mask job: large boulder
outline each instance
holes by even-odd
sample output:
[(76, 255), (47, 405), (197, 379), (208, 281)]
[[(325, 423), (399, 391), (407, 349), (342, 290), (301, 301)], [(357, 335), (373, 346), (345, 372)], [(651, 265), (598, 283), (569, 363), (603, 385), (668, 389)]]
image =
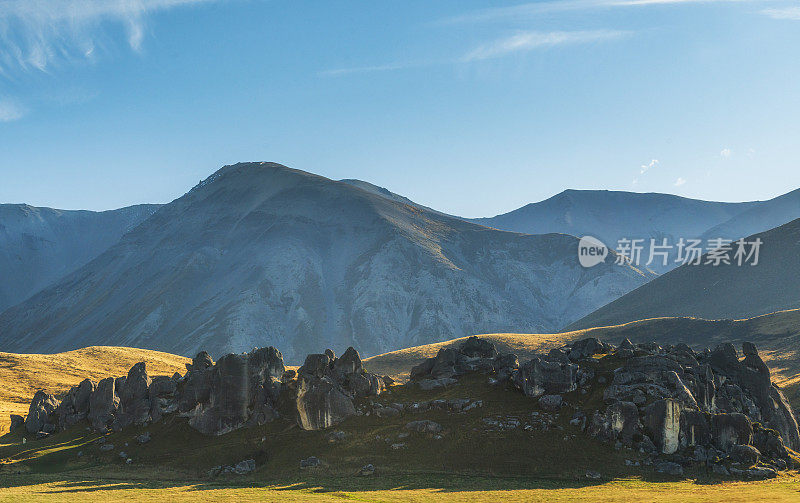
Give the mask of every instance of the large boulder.
[(751, 443), (753, 434), (753, 429), (750, 419), (745, 415), (741, 413), (723, 413), (713, 415), (711, 420), (713, 440), (717, 448), (727, 451), (734, 445), (747, 445)]
[(86, 379), (70, 389), (61, 401), (56, 410), (56, 414), (59, 428), (64, 429), (69, 428), (87, 417), (89, 410), (90, 398), (96, 387), (95, 383), (88, 379)]
[(210, 372), (208, 400), (197, 403), (188, 423), (200, 432), (211, 435), (219, 435), (232, 431), (248, 424), (263, 424), (274, 419), (277, 415), (275, 404), (281, 385), (280, 379), (285, 370), (281, 353), (273, 347), (257, 349), (248, 354), (229, 354), (220, 358), (212, 368), (206, 368), (200, 372)]
[(353, 400), (339, 385), (327, 378), (321, 378), (311, 375), (301, 375), (295, 401), (299, 425), (306, 430), (319, 430), (335, 425), (350, 416), (355, 415), (356, 411)]
[(114, 429), (121, 430), (131, 424), (143, 425), (150, 420), (151, 404), (148, 391), (151, 383), (151, 379), (148, 375), (145, 362), (139, 362), (130, 369), (124, 382), (118, 391), (119, 399), (119, 406), (114, 423)]
[(411, 380), (417, 381), (429, 379), (443, 379), (454, 378), (470, 372), (480, 372), (488, 374), (496, 374), (498, 379), (507, 379), (518, 364), (517, 356), (512, 354), (500, 355), (493, 344), (486, 340), (473, 336), (456, 347), (441, 348), (435, 357), (427, 359), (411, 369)]
[(659, 400), (649, 405), (644, 411), (643, 423), (647, 433), (660, 451), (665, 454), (672, 454), (676, 452), (680, 444), (680, 439), (679, 435), (680, 431), (681, 406), (678, 401), (671, 399)]
[(25, 425), (25, 418), (22, 416), (14, 414), (10, 414), (10, 432), (14, 432), (24, 427)]
[(30, 433), (39, 433), (48, 424), (52, 424), (51, 420), (51, 416), (55, 411), (59, 403), (57, 399), (52, 395), (41, 390), (37, 390), (29, 407), (28, 414), (25, 421), (26, 430)]
[(116, 392), (116, 380), (111, 377), (100, 380), (96, 389), (91, 394), (89, 402), (89, 410), (87, 418), (94, 429), (102, 431), (106, 430), (113, 420), (119, 405), (119, 398)]
[(512, 375), (513, 384), (526, 395), (535, 398), (547, 394), (560, 394), (574, 391), (577, 387), (576, 376), (579, 366), (574, 364), (547, 361), (537, 357), (520, 366)]
[(570, 360), (577, 361), (592, 357), (597, 354), (609, 353), (613, 348), (612, 346), (606, 343), (602, 342), (596, 338), (587, 338), (573, 342), (572, 342), (568, 356)]
[(628, 402), (615, 402), (607, 407), (604, 413), (596, 412), (593, 416), (588, 428), (588, 433), (603, 440), (610, 441), (620, 440), (624, 445), (632, 446), (635, 438), (639, 432), (639, 412), (637, 407), (634, 403)]
[(697, 410), (682, 410), (680, 414), (680, 421), (679, 442), (682, 447), (697, 446), (705, 446), (711, 444), (711, 430), (708, 421), (707, 413)]

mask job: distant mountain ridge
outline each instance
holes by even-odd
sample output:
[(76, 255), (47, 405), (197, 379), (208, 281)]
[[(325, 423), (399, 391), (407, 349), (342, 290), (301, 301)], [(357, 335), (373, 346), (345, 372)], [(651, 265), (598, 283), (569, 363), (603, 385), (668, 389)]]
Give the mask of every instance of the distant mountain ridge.
[[(680, 238), (702, 240), (704, 244), (710, 239), (718, 238), (737, 239), (778, 226), (800, 217), (800, 189), (770, 200), (738, 203), (711, 202), (685, 198), (669, 194), (590, 190), (567, 190), (544, 201), (529, 204), (511, 212), (488, 218), (469, 219), (473, 222), (498, 229), (533, 234), (561, 232), (581, 237), (587, 235), (598, 238), (611, 248), (616, 248), (619, 239), (644, 239), (643, 261), (649, 259), (648, 252), (651, 237), (659, 245), (666, 237), (668, 245), (675, 246)], [(648, 267), (660, 274), (676, 268), (676, 251), (673, 247), (666, 267), (658, 256)]]
[(531, 236), (490, 229), (376, 194), (372, 191), (272, 163), (243, 163), (223, 168), (178, 199), (166, 205), (93, 261), (21, 304), (0, 314), (0, 349), (17, 352), (54, 352), (102, 343), (156, 349), (189, 356), (203, 348), (217, 355), (270, 345), (280, 347), (289, 362), (329, 347), (339, 351), (353, 344), (367, 355), (479, 332), (502, 330), (538, 332), (555, 330), (640, 285), (653, 277), (634, 268), (604, 264), (585, 270), (577, 262), (577, 238), (562, 234)]
[(126, 233), (154, 213), (161, 205), (138, 205), (114, 210), (99, 212), (79, 210), (63, 210), (35, 207), (24, 204), (0, 204), (0, 312), (7, 308), (24, 300), (43, 288), (87, 263), (115, 243)]

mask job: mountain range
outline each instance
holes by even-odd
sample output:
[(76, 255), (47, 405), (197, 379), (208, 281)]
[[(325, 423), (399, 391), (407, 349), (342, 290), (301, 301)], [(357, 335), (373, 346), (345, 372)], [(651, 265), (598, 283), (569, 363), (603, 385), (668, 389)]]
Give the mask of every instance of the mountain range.
[(564, 234), (527, 235), (490, 229), (344, 183), (270, 163), (245, 163), (224, 167), (183, 196), (160, 209), (91, 262), (0, 315), (0, 349), (16, 352), (55, 352), (100, 344), (142, 347), (190, 356), (202, 348), (217, 355), (271, 345), (281, 348), (290, 363), (328, 346), (339, 352), (352, 344), (368, 355), (475, 333), (498, 330), (536, 332), (553, 331), (652, 279), (652, 275), (631, 267), (602, 264), (586, 270), (577, 261), (577, 238)]
[(762, 265), (747, 270), (650, 264), (649, 268), (611, 265), (613, 260), (586, 270), (577, 263), (577, 236), (593, 235), (612, 247), (619, 238), (682, 238), (743, 237), (800, 217), (800, 190), (764, 202), (724, 203), (701, 201), (664, 194), (571, 190), (497, 217), (469, 220), (439, 212), (369, 182), (351, 179), (336, 181), (271, 163), (242, 163), (224, 167), (168, 205), (143, 205), (105, 212), (71, 211), (0, 204), (0, 350), (22, 352), (57, 352), (101, 343), (154, 349), (191, 356), (201, 347), (217, 355), (268, 345), (280, 346), (289, 362), (328, 346), (339, 351), (352, 344), (368, 355), (485, 332), (549, 332), (629, 321), (654, 316), (747, 317), (797, 306), (797, 222), (763, 234)]
[[(650, 239), (661, 245), (665, 238), (668, 245), (676, 245), (680, 239), (700, 239), (703, 243), (716, 238), (737, 239), (778, 226), (800, 217), (800, 189), (770, 200), (736, 203), (713, 202), (690, 199), (669, 194), (624, 192), (599, 190), (567, 190), (544, 201), (529, 204), (513, 211), (490, 218), (470, 219), (475, 223), (503, 230), (533, 234), (561, 232), (581, 237), (587, 235), (597, 238), (614, 250), (620, 239), (642, 239), (644, 247), (642, 257), (649, 260)], [(658, 255), (651, 264), (639, 263), (658, 273), (669, 271), (679, 265), (676, 261), (677, 250), (672, 248), (666, 266)]]
[(87, 263), (116, 242), (127, 232), (149, 217), (158, 209), (159, 205), (140, 205), (102, 212), (61, 210), (35, 207), (24, 204), (0, 204), (0, 311), (20, 302), (57, 280)]

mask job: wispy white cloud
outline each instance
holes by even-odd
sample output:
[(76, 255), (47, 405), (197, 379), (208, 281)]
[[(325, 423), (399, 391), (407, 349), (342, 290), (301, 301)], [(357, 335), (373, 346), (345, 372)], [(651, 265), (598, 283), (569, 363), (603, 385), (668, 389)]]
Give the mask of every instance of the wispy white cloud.
[(774, 19), (789, 20), (800, 20), (800, 6), (793, 6), (795, 7), (775, 8), (771, 8), (762, 10), (761, 13), (770, 17)]
[(674, 182), (674, 186), (678, 187), (683, 185), (686, 183), (686, 179), (685, 179), (682, 177), (678, 177), (676, 181)]
[(732, 153), (731, 149), (727, 148), (725, 148), (720, 151), (720, 157), (727, 159), (731, 157)]
[(481, 45), (464, 55), (461, 60), (465, 62), (501, 57), (513, 53), (548, 47), (570, 44), (582, 44), (619, 38), (628, 34), (629, 32), (609, 30), (595, 30), (591, 31), (562, 31), (546, 32), (532, 31), (522, 32)]
[(0, 74), (16, 69), (45, 71), (52, 66), (66, 61), (92, 58), (96, 51), (96, 38), (107, 25), (115, 25), (124, 30), (130, 48), (137, 51), (141, 50), (145, 32), (145, 20), (150, 14), (180, 6), (210, 2), (216, 0), (0, 0)]
[(759, 0), (562, 0), (557, 1), (533, 2), (513, 6), (482, 9), (440, 21), (441, 24), (452, 24), (516, 20), (524, 20), (544, 14), (582, 10), (642, 7), (647, 6), (666, 5), (722, 3), (738, 3)]
[(530, 31), (522, 32), (509, 36), (500, 38), (476, 47), (460, 57), (435, 61), (431, 60), (402, 62), (368, 66), (339, 68), (322, 71), (319, 75), (328, 76), (341, 76), (351, 74), (393, 71), (427, 67), (445, 64), (469, 63), (501, 57), (514, 53), (564, 45), (584, 44), (619, 38), (630, 34), (630, 32), (609, 30), (595, 30), (593, 31), (556, 31), (550, 32)]
[(644, 174), (646, 173), (650, 170), (656, 167), (660, 164), (659, 160), (655, 159), (653, 159), (647, 164), (645, 164), (641, 165), (640, 170), (640, 174)]
[(419, 61), (415, 62), (406, 62), (392, 63), (380, 65), (356, 67), (351, 67), (332, 69), (320, 72), (320, 75), (329, 76), (338, 76), (350, 74), (379, 72), (392, 71), (432, 66), (441, 62), (425, 61)]
[(0, 122), (11, 122), (22, 118), (26, 112), (25, 108), (16, 101), (9, 98), (0, 98)]

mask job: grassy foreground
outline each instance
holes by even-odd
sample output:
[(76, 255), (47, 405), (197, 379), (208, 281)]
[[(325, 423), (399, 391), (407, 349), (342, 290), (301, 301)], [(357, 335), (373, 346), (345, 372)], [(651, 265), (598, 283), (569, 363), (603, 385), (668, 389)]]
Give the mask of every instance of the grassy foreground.
[(64, 477), (49, 475), (0, 476), (0, 502), (82, 501), (177, 502), (191, 501), (250, 502), (278, 501), (293, 502), (340, 502), (344, 500), (391, 502), (564, 502), (568, 501), (647, 502), (795, 502), (800, 500), (800, 477), (784, 476), (774, 480), (755, 482), (725, 482), (696, 480), (678, 481), (647, 481), (637, 478), (591, 483), (554, 480), (426, 475), (416, 475), (366, 478), (314, 478), (303, 480), (289, 480), (268, 484), (253, 483), (244, 485), (183, 481), (185, 482), (127, 479), (106, 479), (90, 477)]

